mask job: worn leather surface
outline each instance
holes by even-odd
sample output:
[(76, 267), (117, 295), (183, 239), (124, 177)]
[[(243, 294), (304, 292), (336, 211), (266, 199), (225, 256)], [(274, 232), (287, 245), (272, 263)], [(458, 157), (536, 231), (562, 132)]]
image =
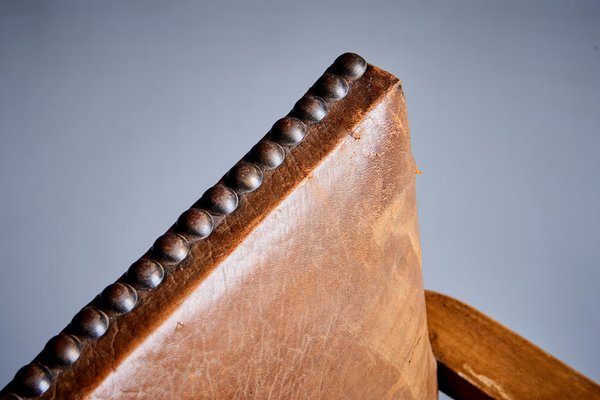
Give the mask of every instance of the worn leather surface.
[(371, 66), (363, 78), (354, 84), (348, 97), (333, 106), (325, 120), (308, 130), (306, 140), (287, 155), (284, 165), (266, 174), (264, 185), (255, 192), (242, 197), (240, 208), (222, 221), (211, 236), (194, 247), (191, 255), (179, 268), (169, 272), (162, 286), (141, 295), (139, 305), (132, 313), (116, 320), (106, 336), (97, 341), (43, 398), (54, 399), (321, 399), (424, 399), (437, 398), (435, 365), (428, 339), (421, 273), (415, 190), (415, 164), (411, 154), (404, 99), (399, 81), (389, 74)]

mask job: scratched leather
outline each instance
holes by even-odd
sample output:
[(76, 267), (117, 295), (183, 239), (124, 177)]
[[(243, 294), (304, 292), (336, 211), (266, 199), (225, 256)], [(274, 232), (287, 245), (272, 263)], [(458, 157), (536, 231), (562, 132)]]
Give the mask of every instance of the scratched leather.
[(427, 334), (415, 192), (415, 164), (411, 153), (405, 103), (398, 79), (371, 65), (364, 76), (352, 84), (347, 98), (334, 104), (324, 121), (309, 128), (305, 140), (288, 154), (283, 165), (272, 171), (266, 171), (264, 184), (255, 192), (242, 196), (237, 211), (220, 222), (210, 237), (197, 243), (179, 267), (168, 270), (162, 285), (155, 289), (140, 292), (137, 307), (130, 313), (111, 320), (111, 327), (101, 339), (85, 342), (79, 361), (66, 371), (41, 399), (397, 399), (437, 399), (436, 369)]

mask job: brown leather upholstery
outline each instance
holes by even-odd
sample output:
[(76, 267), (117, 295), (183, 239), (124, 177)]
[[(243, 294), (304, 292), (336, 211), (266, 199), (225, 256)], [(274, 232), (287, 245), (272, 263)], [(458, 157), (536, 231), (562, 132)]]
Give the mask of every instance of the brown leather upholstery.
[(262, 186), (254, 192), (241, 195), (237, 211), (220, 219), (211, 236), (195, 243), (185, 261), (167, 269), (163, 283), (155, 289), (140, 292), (136, 307), (125, 315), (111, 316), (108, 332), (97, 340), (84, 340), (80, 360), (60, 372), (42, 399), (228, 399), (232, 398), (285, 399), (380, 399), (384, 398), (429, 399), (437, 397), (435, 365), (427, 335), (415, 196), (415, 164), (411, 154), (405, 105), (400, 83), (395, 77), (370, 65), (363, 77), (352, 82), (347, 97), (330, 105), (328, 114), (320, 123), (309, 125), (304, 140), (296, 147), (287, 147), (285, 161), (279, 168), (265, 171)]

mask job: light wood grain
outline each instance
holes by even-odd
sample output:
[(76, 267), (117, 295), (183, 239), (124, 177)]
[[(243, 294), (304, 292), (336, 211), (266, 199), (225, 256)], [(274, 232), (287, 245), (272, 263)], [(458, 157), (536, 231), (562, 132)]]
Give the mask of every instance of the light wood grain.
[(501, 399), (505, 400), (530, 399), (600, 399), (600, 386), (536, 346), (475, 309), (453, 298), (426, 290), (427, 315), (430, 339), (434, 354), (438, 362), (438, 382), (440, 390), (456, 399)]

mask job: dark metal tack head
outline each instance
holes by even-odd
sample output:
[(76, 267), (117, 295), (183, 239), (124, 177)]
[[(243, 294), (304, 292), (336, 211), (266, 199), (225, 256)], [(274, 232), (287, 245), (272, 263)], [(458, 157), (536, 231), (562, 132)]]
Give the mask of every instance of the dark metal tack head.
[(217, 184), (206, 191), (201, 198), (200, 202), (208, 212), (214, 215), (224, 215), (231, 214), (238, 207), (238, 195), (231, 189), (222, 184)]
[(141, 289), (151, 289), (157, 287), (162, 281), (164, 277), (164, 269), (158, 262), (148, 259), (142, 258), (131, 265), (127, 272), (126, 278), (128, 282), (136, 288)]
[(267, 139), (263, 139), (251, 149), (249, 156), (250, 160), (267, 170), (277, 168), (285, 160), (285, 151), (279, 144)]
[(269, 133), (269, 137), (276, 142), (283, 145), (295, 145), (302, 141), (305, 135), (306, 128), (304, 123), (300, 119), (292, 117), (284, 117), (275, 122)]
[(316, 96), (308, 94), (305, 94), (294, 106), (293, 111), (293, 115), (305, 122), (310, 124), (319, 122), (325, 117), (328, 111), (326, 103), (320, 98)]
[(138, 298), (136, 290), (128, 284), (117, 282), (106, 287), (100, 295), (100, 303), (103, 309), (114, 314), (125, 314), (131, 311), (135, 307)]
[(210, 235), (214, 227), (214, 222), (212, 216), (207, 211), (197, 208), (190, 208), (181, 215), (177, 221), (176, 226), (179, 233), (190, 235), (193, 239), (198, 240), (203, 239)]
[(52, 382), (52, 373), (45, 367), (36, 363), (31, 363), (21, 368), (16, 374), (14, 379), (17, 394), (26, 397), (31, 397), (40, 395), (46, 392), (49, 388)]
[(322, 98), (327, 101), (335, 102), (345, 97), (348, 92), (349, 86), (345, 79), (340, 76), (325, 72), (317, 81), (311, 89), (311, 93)]
[(227, 185), (238, 193), (251, 192), (257, 189), (263, 183), (263, 174), (260, 168), (253, 164), (245, 161), (241, 161), (232, 168), (227, 174), (226, 179)]
[(171, 265), (176, 264), (185, 259), (189, 251), (189, 245), (185, 238), (179, 235), (172, 233), (166, 233), (157, 239), (152, 246), (152, 253), (157, 261), (164, 265)]
[(74, 336), (65, 333), (61, 333), (48, 341), (44, 349), (44, 357), (50, 365), (65, 366), (73, 364), (79, 357), (81, 353), (81, 342)]
[(71, 322), (72, 329), (75, 333), (85, 337), (94, 339), (103, 336), (107, 330), (109, 325), (109, 320), (107, 315), (98, 309), (91, 307), (87, 307), (78, 312)]
[(360, 55), (353, 53), (344, 53), (336, 59), (330, 68), (329, 71), (340, 76), (349, 81), (355, 80), (361, 77), (367, 71), (367, 62)]

